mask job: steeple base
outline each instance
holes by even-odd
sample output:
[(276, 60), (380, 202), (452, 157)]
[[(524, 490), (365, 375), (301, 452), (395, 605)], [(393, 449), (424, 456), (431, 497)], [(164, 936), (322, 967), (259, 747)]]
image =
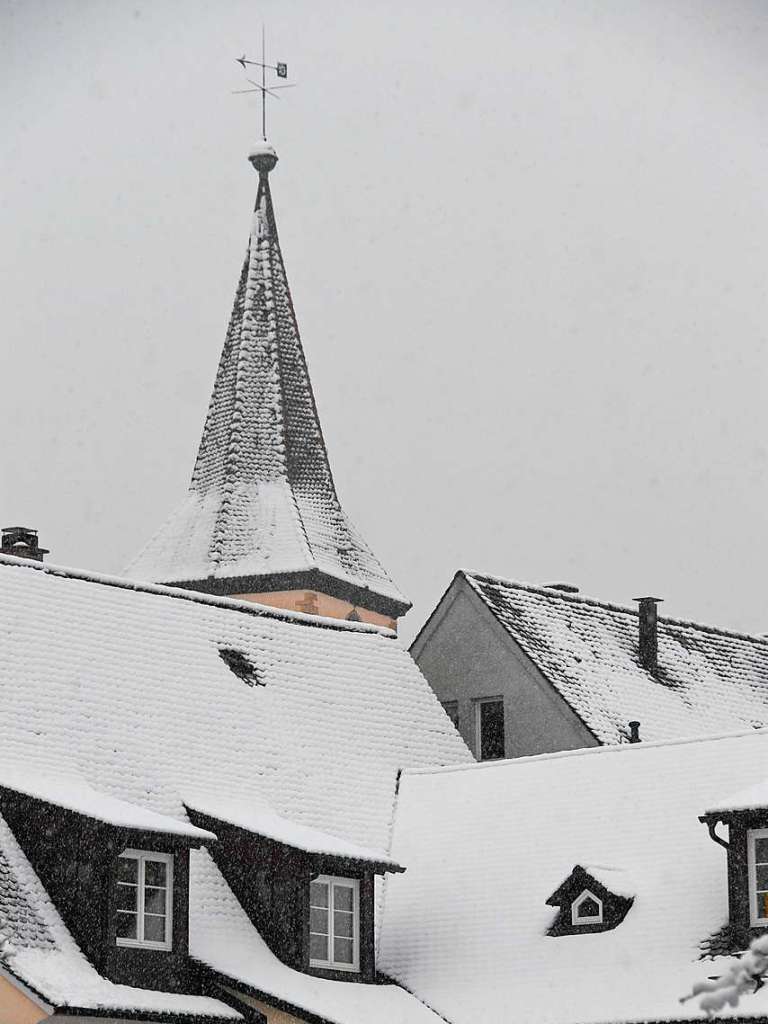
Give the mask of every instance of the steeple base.
[(314, 590), (286, 590), (270, 592), (233, 594), (232, 597), (274, 607), (301, 612), (312, 615), (363, 622), (385, 627), (397, 631), (397, 620), (382, 614)]

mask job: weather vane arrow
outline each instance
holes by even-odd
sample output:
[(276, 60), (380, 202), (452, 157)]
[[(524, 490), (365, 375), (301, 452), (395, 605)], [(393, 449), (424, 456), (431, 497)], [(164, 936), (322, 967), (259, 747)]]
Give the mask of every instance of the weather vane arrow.
[(247, 77), (249, 66), (261, 68), (261, 82), (255, 81), (251, 77), (246, 78), (253, 88), (238, 90), (234, 90), (232, 94), (260, 93), (262, 109), (262, 137), (266, 142), (266, 99), (267, 95), (277, 99), (281, 98), (276, 94), (277, 90), (295, 87), (294, 83), (271, 85), (267, 85), (267, 71), (274, 71), (278, 79), (287, 79), (288, 75), (287, 63), (281, 62), (270, 64), (266, 62), (265, 30), (262, 26), (262, 52), (260, 61), (248, 59), (245, 54), (236, 60), (242, 67)]

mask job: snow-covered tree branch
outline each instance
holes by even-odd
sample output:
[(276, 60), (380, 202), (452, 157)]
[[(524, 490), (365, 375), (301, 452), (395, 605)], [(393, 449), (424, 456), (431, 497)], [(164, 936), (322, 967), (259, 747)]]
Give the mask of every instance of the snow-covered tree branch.
[(754, 993), (762, 984), (762, 977), (768, 969), (768, 934), (759, 937), (752, 942), (748, 950), (726, 970), (722, 976), (716, 979), (703, 981), (694, 985), (691, 993), (681, 999), (681, 1003), (693, 998), (699, 998), (699, 1007), (712, 1017), (727, 1006), (736, 1007), (743, 995)]

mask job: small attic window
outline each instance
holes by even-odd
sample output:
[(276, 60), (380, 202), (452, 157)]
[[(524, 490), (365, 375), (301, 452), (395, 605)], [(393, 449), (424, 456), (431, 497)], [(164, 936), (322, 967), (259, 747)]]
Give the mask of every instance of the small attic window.
[(242, 652), (228, 648), (220, 648), (219, 655), (228, 667), (235, 675), (249, 686), (262, 685), (266, 684), (261, 680), (255, 667)]
[(603, 924), (603, 902), (589, 890), (584, 890), (580, 896), (573, 902), (571, 910), (572, 924), (578, 926), (590, 924)]

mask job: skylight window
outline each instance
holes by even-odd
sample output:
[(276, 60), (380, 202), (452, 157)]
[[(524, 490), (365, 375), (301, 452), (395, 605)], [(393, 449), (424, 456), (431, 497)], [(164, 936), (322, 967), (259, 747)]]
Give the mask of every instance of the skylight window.
[(234, 649), (226, 648), (220, 648), (219, 655), (228, 667), (235, 675), (249, 686), (262, 685), (266, 684), (261, 680), (255, 667), (243, 653)]
[(750, 900), (750, 926), (768, 926), (768, 829), (755, 829), (748, 832), (748, 865)]
[(603, 923), (603, 902), (589, 890), (585, 890), (572, 904), (572, 924), (576, 925), (599, 924)]
[(127, 849), (118, 857), (116, 905), (116, 942), (118, 946), (139, 947), (168, 950), (172, 949), (172, 902), (173, 858), (168, 854)]
[(357, 879), (321, 876), (310, 883), (310, 923), (309, 950), (310, 966), (345, 971), (359, 971), (359, 883)]

